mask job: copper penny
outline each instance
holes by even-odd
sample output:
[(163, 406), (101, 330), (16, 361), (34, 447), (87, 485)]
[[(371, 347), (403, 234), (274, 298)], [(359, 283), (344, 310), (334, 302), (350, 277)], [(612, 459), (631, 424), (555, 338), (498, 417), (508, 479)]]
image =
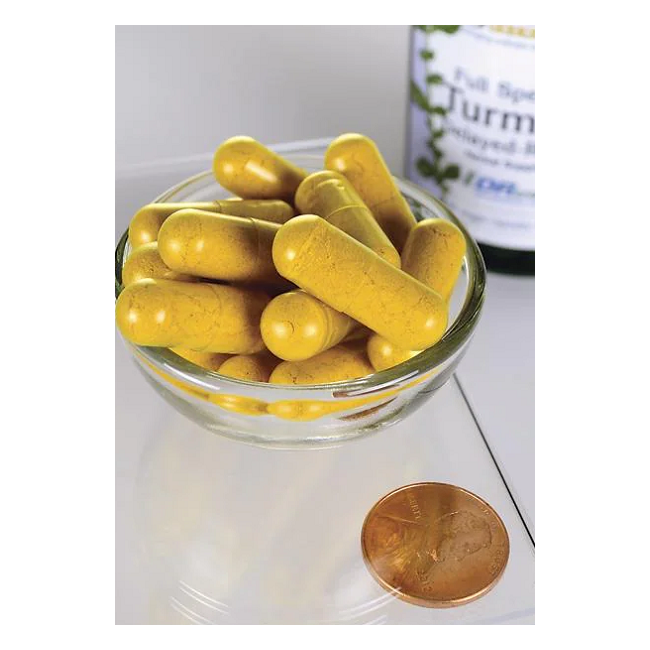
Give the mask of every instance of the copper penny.
[(432, 482), (408, 485), (394, 490), (375, 504), (365, 519), (361, 536), (363, 557), (370, 572), (382, 587), (407, 602), (428, 607), (451, 607), (468, 603), (487, 593), (501, 577), (509, 557), (509, 539), (503, 522), (490, 505), (469, 491), (452, 485)]

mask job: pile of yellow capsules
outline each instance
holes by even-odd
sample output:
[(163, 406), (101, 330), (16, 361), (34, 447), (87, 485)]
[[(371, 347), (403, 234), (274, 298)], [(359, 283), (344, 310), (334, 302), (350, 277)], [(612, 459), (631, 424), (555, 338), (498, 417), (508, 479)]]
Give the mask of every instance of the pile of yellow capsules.
[(130, 255), (123, 266), (123, 287), (116, 304), (116, 320), (123, 337), (137, 345), (169, 348), (188, 361), (223, 375), (249, 381), (283, 384), (319, 384), (356, 379), (399, 364), (435, 344), (446, 332), (449, 300), (459, 275), (466, 247), (462, 232), (451, 222), (439, 218), (417, 222), (395, 183), (375, 143), (360, 134), (344, 134), (331, 143), (325, 155), (325, 170), (309, 174), (249, 137), (234, 137), (221, 144), (215, 153), (213, 169), (217, 182), (238, 198), (202, 203), (161, 203), (146, 205), (133, 217), (129, 229)]

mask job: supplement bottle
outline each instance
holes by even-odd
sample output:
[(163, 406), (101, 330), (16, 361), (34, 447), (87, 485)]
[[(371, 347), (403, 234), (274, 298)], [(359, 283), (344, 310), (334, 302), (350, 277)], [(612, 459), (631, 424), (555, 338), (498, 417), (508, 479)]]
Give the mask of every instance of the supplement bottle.
[(439, 197), (457, 214), (479, 243), (488, 268), (494, 271), (534, 276), (535, 256), (534, 249), (535, 161), (534, 26), (458, 25), (425, 25), (412, 28), (409, 129), (407, 141), (407, 176)]

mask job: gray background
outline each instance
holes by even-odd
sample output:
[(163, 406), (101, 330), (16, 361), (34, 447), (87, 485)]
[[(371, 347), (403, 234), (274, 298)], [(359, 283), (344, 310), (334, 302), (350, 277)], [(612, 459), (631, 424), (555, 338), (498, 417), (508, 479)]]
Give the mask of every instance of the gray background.
[(116, 167), (211, 152), (223, 140), (234, 135), (250, 135), (268, 144), (337, 135), (343, 132), (359, 131), (375, 139), (391, 168), (402, 171), (406, 121), (409, 58), (409, 26), (117, 26), (116, 31)]

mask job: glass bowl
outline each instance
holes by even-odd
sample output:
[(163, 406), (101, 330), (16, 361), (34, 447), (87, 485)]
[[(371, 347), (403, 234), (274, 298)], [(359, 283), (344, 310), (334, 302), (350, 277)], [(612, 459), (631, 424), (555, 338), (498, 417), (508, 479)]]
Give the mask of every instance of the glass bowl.
[[(486, 276), (483, 259), (476, 243), (461, 223), (441, 202), (419, 187), (403, 179), (394, 178), (418, 220), (435, 217), (450, 220), (461, 229), (467, 241), (467, 250), (458, 282), (450, 301), (449, 324), (446, 332), (438, 343), (402, 364), (360, 379), (313, 386), (289, 386), (243, 381), (223, 376), (195, 365), (167, 349), (137, 346), (124, 340), (140, 371), (159, 394), (181, 413), (212, 432), (243, 442), (271, 447), (290, 448), (331, 446), (381, 430), (402, 420), (434, 395), (449, 379), (466, 351), (480, 316), (484, 296)], [(217, 184), (210, 170), (189, 178), (160, 195), (154, 202), (199, 202), (227, 198), (230, 194)], [(300, 154), (283, 149), (282, 154), (291, 162), (309, 171), (323, 170), (323, 157)], [(116, 297), (122, 289), (121, 278), (122, 267), (130, 251), (127, 230), (117, 244), (115, 273)]]

